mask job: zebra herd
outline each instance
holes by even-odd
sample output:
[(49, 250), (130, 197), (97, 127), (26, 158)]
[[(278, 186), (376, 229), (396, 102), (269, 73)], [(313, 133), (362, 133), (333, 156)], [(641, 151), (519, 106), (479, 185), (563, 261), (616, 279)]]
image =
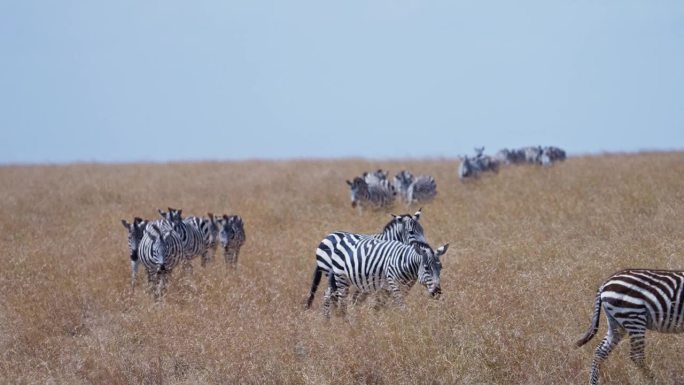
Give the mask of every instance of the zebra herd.
[(437, 193), (437, 187), (433, 176), (421, 175), (415, 177), (410, 171), (403, 170), (396, 175), (392, 184), (388, 179), (389, 172), (379, 169), (377, 171), (369, 172), (365, 172), (360, 176), (355, 177), (352, 181), (347, 180), (346, 182), (349, 186), (351, 195), (351, 203), (352, 207), (364, 208), (369, 207), (375, 209), (383, 208), (392, 206), (395, 200), (397, 195), (407, 204), (432, 201)]
[(232, 267), (236, 266), (240, 248), (245, 241), (244, 225), (240, 216), (236, 215), (229, 216), (224, 214), (220, 219), (208, 212), (207, 217), (193, 216), (182, 218), (182, 209), (168, 208), (167, 212), (157, 209), (162, 219), (154, 220), (146, 220), (136, 216), (131, 224), (125, 220), (120, 221), (128, 232), (128, 243), (131, 265), (131, 286), (135, 287), (138, 268), (141, 263), (145, 267), (148, 277), (148, 282), (154, 290), (154, 295), (158, 299), (163, 295), (169, 275), (177, 265), (182, 264), (185, 269), (192, 269), (191, 261), (199, 255), (203, 267), (214, 258), (219, 241), (224, 251), (224, 257), (227, 264)]
[(504, 164), (508, 165), (513, 164), (534, 164), (546, 166), (550, 166), (556, 162), (566, 160), (566, 155), (565, 151), (557, 147), (551, 146), (530, 146), (517, 149), (502, 149), (492, 156), (484, 154), (484, 147), (475, 148), (475, 156), (463, 156), (459, 165), (458, 172), (459, 177), (462, 181), (468, 178), (475, 177), (484, 172), (498, 172), (500, 165)]
[[(363, 234), (341, 231), (331, 232), (320, 241), (315, 253), (316, 263), (306, 304), (307, 309), (311, 307), (320, 282), (325, 275), (327, 285), (321, 307), (324, 318), (329, 318), (333, 308), (342, 315), (346, 314), (347, 298), (351, 293), (353, 302), (360, 303), (372, 294), (375, 300), (374, 308), (381, 308), (389, 296), (397, 306), (403, 307), (406, 294), (417, 282), (424, 286), (429, 296), (436, 299), (441, 295), (441, 259), (448, 250), (449, 243), (433, 249), (427, 241), (420, 221), (422, 208), (412, 214), (394, 215), (378, 234)], [(619, 342), (627, 335), (630, 340), (630, 358), (647, 377), (652, 378), (652, 374), (645, 363), (645, 334), (647, 330), (669, 333), (684, 333), (684, 271), (635, 269), (618, 272), (609, 277), (597, 290), (590, 326), (585, 335), (576, 343), (577, 347), (583, 346), (594, 337), (598, 330), (600, 313), (602, 308), (607, 322), (607, 333), (594, 351), (590, 374), (590, 385), (598, 385), (600, 366)], [(131, 265), (131, 287), (135, 286), (137, 273), (140, 263), (144, 266), (156, 300), (163, 295), (170, 274), (179, 264), (191, 270), (191, 260), (200, 255), (202, 267), (214, 259), (219, 242), (222, 246), (226, 265), (236, 267), (240, 250), (246, 239), (242, 218), (238, 215), (215, 217), (209, 212), (206, 217), (189, 216), (183, 219), (181, 209), (168, 208), (166, 212), (158, 209), (161, 219), (148, 220), (136, 216), (132, 223), (121, 221), (127, 230)], [(414, 176), (407, 171), (402, 171), (395, 176), (393, 185), (388, 182), (388, 171), (378, 170), (346, 182), (352, 186), (352, 205), (376, 204), (374, 194), (381, 194), (385, 200), (398, 194), (407, 202), (426, 201), (436, 196), (436, 185), (430, 176)], [(364, 192), (354, 191), (354, 184), (365, 186)], [(485, 158), (481, 149), (475, 158)]]

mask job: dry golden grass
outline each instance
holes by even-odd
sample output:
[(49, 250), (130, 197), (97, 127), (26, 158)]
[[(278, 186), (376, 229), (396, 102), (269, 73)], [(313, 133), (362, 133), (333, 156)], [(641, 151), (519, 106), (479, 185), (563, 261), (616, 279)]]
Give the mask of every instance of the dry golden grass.
[[(582, 384), (586, 382), (593, 349), (605, 332), (602, 318), (600, 335), (580, 350), (572, 347), (589, 325), (593, 299), (598, 283), (616, 270), (628, 267), (684, 269), (684, 152), (573, 158), (552, 168), (507, 167), (497, 175), (462, 184), (457, 179), (455, 160), (383, 162), (361, 160), (174, 164), (34, 166), (0, 168), (0, 291), (0, 378), (4, 383), (187, 384)], [(384, 211), (359, 213), (351, 208), (345, 179), (376, 167), (433, 174), (438, 182), (439, 198), (424, 207), (422, 223), (432, 245), (452, 243), (443, 261), (441, 301), (428, 300), (422, 287), (412, 289), (405, 312), (390, 307), (375, 313), (368, 305), (350, 307), (348, 318), (324, 321), (318, 308), (324, 288), (319, 288), (313, 311), (304, 311), (302, 305), (309, 288), (317, 243), (330, 230), (378, 232), (390, 217)], [(126, 233), (119, 220), (137, 215), (156, 218), (156, 207), (182, 207), (186, 213), (238, 213), (244, 217), (248, 237), (236, 271), (227, 270), (220, 259), (204, 270), (196, 260), (192, 277), (176, 273), (164, 303), (158, 304), (143, 290), (130, 291)], [(647, 359), (661, 384), (684, 382), (684, 341), (681, 336), (650, 333), (647, 339)], [(604, 365), (603, 384), (637, 384), (645, 382), (628, 359), (628, 344), (623, 342)], [(391, 212), (409, 211), (398, 203)]]

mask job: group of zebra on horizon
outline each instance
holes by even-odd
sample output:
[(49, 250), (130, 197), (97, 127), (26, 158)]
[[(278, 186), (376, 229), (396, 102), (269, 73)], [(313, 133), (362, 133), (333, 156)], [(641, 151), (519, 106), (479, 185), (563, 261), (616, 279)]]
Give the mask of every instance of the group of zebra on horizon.
[(184, 269), (192, 269), (191, 261), (197, 256), (201, 256), (201, 264), (204, 268), (207, 263), (213, 260), (219, 241), (224, 251), (224, 258), (228, 266), (236, 267), (240, 249), (246, 240), (242, 218), (238, 215), (224, 215), (219, 218), (208, 212), (207, 217), (190, 216), (183, 219), (181, 209), (174, 209), (169, 207), (167, 212), (157, 209), (162, 219), (154, 220), (147, 220), (136, 216), (131, 224), (123, 218), (121, 222), (128, 232), (128, 243), (131, 265), (131, 287), (135, 287), (138, 268), (141, 263), (145, 268), (148, 276), (148, 282), (154, 290), (155, 297), (159, 299), (163, 295), (168, 277), (177, 265), (182, 264)]
[(437, 192), (437, 188), (435, 180), (432, 176), (424, 175), (415, 176), (407, 170), (400, 171), (394, 178), (393, 184), (388, 180), (389, 172), (379, 169), (377, 171), (365, 172), (360, 176), (355, 177), (352, 181), (347, 180), (350, 190), (352, 207), (369, 207), (377, 209), (381, 208), (390, 207), (394, 202), (397, 195), (399, 195), (402, 201), (408, 205), (415, 203), (428, 202), (435, 198)]
[(505, 148), (500, 150), (493, 156), (484, 154), (484, 147), (475, 148), (475, 156), (469, 156), (467, 155), (460, 157), (460, 162), (458, 170), (458, 175), (461, 180), (468, 178), (476, 177), (483, 172), (498, 172), (500, 165), (504, 164), (508, 165), (513, 164), (534, 164), (548, 167), (559, 161), (566, 160), (566, 152), (558, 147), (550, 146), (529, 146), (518, 149), (509, 149)]
[(316, 264), (310, 289), (306, 304), (307, 309), (311, 307), (314, 297), (323, 275), (327, 276), (328, 286), (323, 299), (322, 310), (325, 317), (329, 319), (331, 306), (337, 307), (340, 313), (346, 314), (346, 298), (351, 288), (355, 290), (353, 297), (357, 303), (365, 300), (368, 295), (375, 294), (376, 308), (383, 305), (387, 296), (391, 297), (397, 305), (404, 306), (404, 296), (417, 281), (425, 287), (432, 298), (439, 298), (441, 291), (440, 279), (441, 265), (440, 257), (447, 253), (448, 243), (434, 250), (427, 242), (420, 221), (421, 212), (420, 208), (415, 214), (392, 215), (392, 219), (384, 226), (382, 232), (375, 234), (362, 234), (340, 231), (330, 233), (322, 239), (316, 250)]

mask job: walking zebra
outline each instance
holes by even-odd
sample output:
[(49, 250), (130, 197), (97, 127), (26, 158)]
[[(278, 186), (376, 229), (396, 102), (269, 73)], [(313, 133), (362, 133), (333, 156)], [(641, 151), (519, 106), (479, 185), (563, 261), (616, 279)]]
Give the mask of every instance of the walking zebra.
[(381, 183), (368, 184), (362, 177), (356, 177), (351, 181), (347, 180), (346, 183), (350, 186), (352, 207), (356, 207), (358, 203), (362, 207), (368, 205), (376, 209), (391, 205), (394, 201), (396, 194), (392, 185), (386, 180), (381, 181)]
[(134, 288), (135, 286), (138, 268), (140, 263), (138, 253), (139, 245), (144, 233), (146, 227), (149, 222), (138, 217), (135, 217), (132, 224), (123, 219), (121, 221), (123, 225), (128, 231), (128, 243), (131, 266), (131, 287)]
[(169, 207), (167, 213), (158, 208), (159, 214), (169, 222), (178, 233), (182, 241), (183, 247), (183, 262), (184, 268), (192, 269), (190, 262), (195, 256), (202, 255), (206, 252), (206, 246), (203, 240), (202, 233), (197, 229), (195, 227), (184, 222), (182, 216), (182, 209), (174, 209)]
[(592, 362), (590, 381), (591, 385), (598, 385), (600, 365), (626, 334), (630, 337), (630, 358), (647, 377), (652, 376), (644, 361), (645, 331), (650, 330), (668, 333), (677, 333), (684, 332), (684, 271), (633, 269), (616, 272), (600, 286), (596, 294), (591, 324), (586, 334), (576, 344), (578, 348), (591, 340), (598, 330), (601, 306), (606, 313), (607, 327), (607, 334), (595, 350)]
[(345, 250), (340, 259), (334, 262), (332, 271), (329, 277), (329, 285), (325, 295), (322, 308), (325, 316), (329, 317), (331, 303), (335, 300), (339, 303), (340, 310), (344, 313), (346, 297), (350, 286), (354, 287), (361, 292), (363, 296), (379, 291), (389, 294), (400, 307), (404, 305), (403, 299), (406, 294), (417, 281), (424, 285), (431, 297), (438, 298), (441, 293), (440, 277), (441, 267), (440, 257), (448, 250), (448, 244), (443, 245), (435, 251), (427, 243), (416, 241), (409, 245), (396, 241), (387, 241), (375, 238), (364, 237), (359, 239), (347, 238), (343, 240)]
[(386, 224), (381, 233), (373, 234), (357, 234), (346, 232), (334, 232), (327, 235), (319, 244), (316, 250), (316, 266), (313, 275), (312, 283), (307, 301), (306, 308), (310, 308), (321, 279), (322, 274), (329, 276), (334, 264), (341, 266), (340, 261), (344, 260), (344, 255), (348, 252), (347, 245), (351, 243), (355, 244), (361, 239), (367, 238), (385, 240), (393, 240), (408, 244), (416, 241), (425, 242), (423, 228), (419, 222), (422, 208), (412, 215), (408, 214), (396, 215), (392, 215), (393, 218)]
[(208, 213), (208, 217), (201, 217), (191, 216), (183, 219), (183, 223), (192, 227), (200, 233), (203, 246), (201, 249), (202, 256), (201, 261), (201, 266), (205, 267), (207, 262), (213, 260), (218, 245), (219, 227), (212, 213)]
[(243, 220), (240, 216), (236, 215), (229, 216), (224, 214), (222, 218), (218, 220), (220, 227), (220, 231), (219, 235), (221, 244), (224, 251), (224, 258), (227, 265), (232, 267), (236, 267), (240, 250), (246, 239)]
[(148, 282), (152, 284), (155, 289), (154, 293), (157, 300), (163, 295), (165, 290), (167, 277), (183, 258), (183, 245), (181, 237), (175, 230), (169, 226), (164, 226), (157, 222), (150, 222), (144, 231), (143, 236), (139, 244), (138, 255), (140, 261), (146, 269), (148, 274)]

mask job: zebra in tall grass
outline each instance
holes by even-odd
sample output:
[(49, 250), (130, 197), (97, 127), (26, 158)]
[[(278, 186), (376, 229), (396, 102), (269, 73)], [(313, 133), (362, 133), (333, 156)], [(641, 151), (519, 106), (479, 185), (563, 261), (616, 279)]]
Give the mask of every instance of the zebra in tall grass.
[(222, 218), (218, 220), (218, 222), (220, 229), (219, 235), (221, 244), (224, 251), (224, 258), (227, 265), (232, 267), (236, 267), (240, 250), (246, 239), (243, 220), (240, 216), (236, 215), (229, 216), (224, 214)]
[(422, 225), (419, 222), (421, 214), (422, 208), (412, 214), (392, 215), (392, 219), (385, 225), (381, 233), (371, 234), (358, 234), (340, 231), (331, 233), (325, 236), (321, 241), (316, 250), (316, 265), (310, 290), (306, 305), (307, 309), (311, 307), (314, 297), (323, 274), (329, 276), (334, 264), (343, 259), (346, 252), (345, 248), (348, 242), (356, 243), (358, 240), (366, 238), (398, 241), (406, 244), (410, 244), (417, 241), (422, 242), (426, 242)]
[(170, 223), (180, 236), (182, 240), (184, 257), (183, 262), (184, 268), (192, 269), (192, 266), (190, 262), (194, 257), (202, 255), (206, 252), (207, 246), (204, 242), (202, 234), (197, 228), (183, 221), (182, 214), (182, 209), (174, 209), (169, 207), (167, 213), (158, 208), (159, 214)]
[(396, 194), (392, 185), (386, 180), (381, 181), (381, 183), (368, 184), (362, 177), (356, 177), (351, 181), (347, 180), (346, 183), (350, 186), (351, 198), (351, 203), (352, 207), (356, 207), (358, 205), (361, 207), (369, 206), (378, 209), (384, 207), (390, 206), (393, 204)]
[(591, 385), (598, 385), (600, 365), (626, 334), (630, 339), (630, 358), (646, 376), (653, 377), (645, 363), (645, 337), (646, 329), (666, 333), (684, 333), (684, 271), (633, 269), (616, 272), (600, 286), (595, 297), (591, 324), (585, 335), (576, 344), (578, 348), (592, 339), (598, 330), (600, 313), (602, 306), (606, 314), (607, 326), (607, 334), (595, 350), (592, 362), (590, 380)]
[(362, 175), (364, 179), (369, 185), (374, 184), (379, 184), (383, 181), (387, 180), (388, 174), (389, 176), (389, 171), (385, 171), (381, 169), (376, 170), (378, 171), (368, 172), (364, 172)]
[(156, 221), (148, 223), (139, 244), (138, 251), (138, 257), (140, 262), (146, 268), (148, 276), (148, 282), (152, 284), (155, 288), (155, 298), (159, 299), (163, 294), (165, 290), (167, 278), (184, 257), (183, 250), (183, 243), (181, 237), (175, 230), (179, 227), (169, 223), (164, 224)]
[(440, 257), (448, 250), (448, 243), (434, 250), (426, 243), (418, 241), (413, 242), (409, 245), (396, 241), (389, 241), (366, 237), (359, 239), (347, 238), (343, 241), (345, 250), (333, 264), (333, 268), (329, 278), (329, 286), (326, 292), (322, 306), (324, 315), (329, 317), (331, 303), (336, 300), (343, 314), (345, 310), (345, 300), (350, 286), (355, 288), (365, 296), (372, 293), (379, 292), (390, 295), (398, 306), (403, 306), (405, 295), (417, 281), (424, 285), (431, 297), (438, 298), (441, 293), (440, 277), (441, 267)]
[(219, 231), (219, 226), (212, 213), (208, 213), (206, 217), (201, 217), (191, 216), (183, 219), (183, 223), (196, 229), (201, 235), (201, 239), (203, 243), (203, 247), (201, 249), (201, 266), (205, 267), (207, 263), (213, 259), (215, 255), (218, 243)]
[(408, 204), (419, 202), (429, 202), (437, 195), (436, 187), (436, 183), (433, 177), (425, 175), (421, 175), (415, 178), (409, 171), (403, 170), (394, 177), (394, 186), (404, 201)]
[(134, 288), (135, 286), (138, 268), (140, 263), (138, 253), (140, 241), (142, 240), (148, 221), (142, 219), (136, 216), (131, 224), (122, 218), (121, 222), (128, 232), (128, 243), (131, 266), (131, 287)]

